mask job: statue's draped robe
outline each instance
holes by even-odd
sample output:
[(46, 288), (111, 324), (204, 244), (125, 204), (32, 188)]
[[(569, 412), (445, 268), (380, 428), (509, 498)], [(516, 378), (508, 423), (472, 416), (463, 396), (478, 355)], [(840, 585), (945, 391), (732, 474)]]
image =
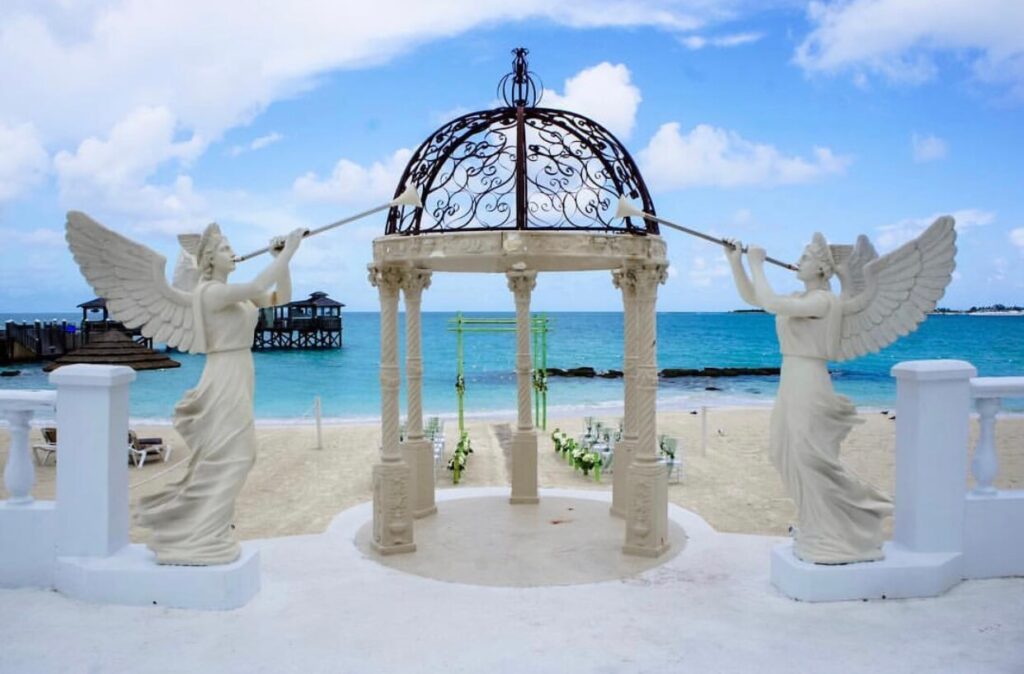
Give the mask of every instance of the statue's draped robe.
[(174, 426), (192, 452), (187, 472), (181, 481), (170, 485), (161, 492), (140, 500), (136, 523), (153, 530), (149, 545), (162, 564), (208, 565), (228, 563), (238, 559), (241, 549), (231, 532), (235, 501), (255, 460), (256, 441), (253, 414), (254, 371), (251, 350), (254, 329), (257, 321), (257, 309), (251, 301), (238, 302), (212, 314), (202, 312), (203, 294), (214, 282), (203, 282), (195, 290), (195, 315), (207, 319), (196, 326), (205, 332), (207, 353), (205, 366), (199, 384), (187, 392), (174, 409)]
[(855, 424), (860, 422), (854, 406), (849, 399), (834, 392), (827, 368), (827, 357), (834, 349), (842, 316), (838, 299), (830, 292), (819, 290), (810, 293), (821, 293), (828, 298), (829, 312), (822, 318), (776, 317), (776, 327), (783, 359), (779, 389), (771, 417), (770, 446), (771, 457), (798, 509), (798, 526), (794, 534), (794, 551), (799, 558), (809, 562), (833, 564), (882, 559), (882, 521), (891, 511), (891, 502), (885, 495), (850, 472), (839, 460), (840, 445)]

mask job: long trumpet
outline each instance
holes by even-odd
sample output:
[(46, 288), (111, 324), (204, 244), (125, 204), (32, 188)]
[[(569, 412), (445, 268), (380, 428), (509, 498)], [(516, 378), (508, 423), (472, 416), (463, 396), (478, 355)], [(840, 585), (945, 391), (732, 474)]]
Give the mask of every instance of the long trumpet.
[[(733, 248), (732, 244), (726, 240), (714, 237), (672, 222), (652, 214), (647, 213), (639, 209), (623, 196), (619, 198), (615, 218), (636, 217), (653, 220), (666, 226), (727, 248)], [(798, 267), (792, 264), (781, 261), (771, 257), (765, 257), (766, 261), (786, 269), (797, 271)], [(747, 252), (747, 247), (743, 246), (742, 252)]]
[[(341, 226), (363, 218), (378, 212), (395, 206), (404, 205), (413, 206), (417, 208), (423, 208), (422, 203), (414, 185), (410, 183), (400, 195), (387, 203), (367, 210), (315, 229), (306, 231), (302, 238), (307, 238)], [(235, 262), (241, 262), (271, 251), (271, 247), (267, 246), (244, 255), (235, 257)]]

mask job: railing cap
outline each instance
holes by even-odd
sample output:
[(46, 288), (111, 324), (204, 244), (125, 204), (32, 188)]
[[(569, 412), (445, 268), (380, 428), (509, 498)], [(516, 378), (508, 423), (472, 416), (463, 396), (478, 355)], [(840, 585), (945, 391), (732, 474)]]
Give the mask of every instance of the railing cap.
[(1002, 377), (978, 377), (971, 379), (971, 389), (972, 397), (981, 398), (1024, 397), (1024, 376), (1006, 376)]
[(48, 390), (0, 390), (0, 411), (6, 410), (19, 411), (51, 411), (55, 408), (56, 398), (56, 391)]
[(49, 379), (51, 384), (58, 386), (66, 385), (73, 386), (111, 387), (133, 382), (136, 378), (136, 372), (130, 367), (110, 365), (73, 364), (59, 367), (50, 374)]
[(919, 381), (965, 380), (976, 376), (977, 372), (975, 367), (968, 362), (960, 360), (919, 360), (917, 361), (907, 361), (899, 363), (891, 369), (891, 375), (899, 379)]

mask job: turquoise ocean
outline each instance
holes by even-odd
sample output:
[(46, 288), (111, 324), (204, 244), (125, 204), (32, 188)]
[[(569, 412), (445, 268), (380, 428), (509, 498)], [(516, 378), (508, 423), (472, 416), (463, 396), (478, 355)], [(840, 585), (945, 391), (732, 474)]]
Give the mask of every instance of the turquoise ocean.
[[(379, 416), (379, 314), (350, 312), (344, 315), (344, 348), (326, 351), (274, 351), (254, 353), (256, 372), (256, 416), (262, 421), (297, 421), (311, 416), (314, 397), (321, 397), (324, 418), (364, 421)], [(959, 359), (971, 362), (982, 376), (1024, 375), (1024, 316), (931, 315), (916, 332), (878, 353), (830, 366), (836, 389), (864, 408), (889, 408), (895, 404), (895, 384), (889, 369), (898, 362), (921, 359)], [(780, 361), (772, 316), (758, 313), (658, 313), (658, 368), (749, 367), (778, 367)], [(547, 366), (562, 368), (591, 366), (598, 370), (622, 369), (622, 313), (548, 313), (551, 329), (547, 339)], [(466, 412), (470, 416), (512, 415), (516, 400), (514, 366), (515, 334), (507, 332), (465, 334)], [(694, 409), (701, 406), (770, 405), (777, 387), (778, 377), (752, 377), (663, 379), (658, 390), (661, 409)], [(427, 313), (423, 314), (424, 404), (426, 414), (448, 416), (455, 414), (456, 335), (447, 328), (455, 313)], [(184, 391), (198, 383), (204, 357), (173, 353), (183, 366), (171, 370), (140, 372), (131, 390), (131, 414), (135, 420), (167, 420)], [(597, 413), (615, 414), (622, 407), (622, 379), (577, 379), (550, 377), (548, 396), (548, 418)], [(0, 388), (49, 389), (47, 377), (37, 363), (4, 368), (21, 370), (21, 376), (0, 379)], [(80, 314), (0, 314), (0, 320), (80, 320)], [(1024, 400), (1007, 400), (1003, 408), (1024, 412)], [(465, 314), (464, 316), (514, 318), (512, 313)]]

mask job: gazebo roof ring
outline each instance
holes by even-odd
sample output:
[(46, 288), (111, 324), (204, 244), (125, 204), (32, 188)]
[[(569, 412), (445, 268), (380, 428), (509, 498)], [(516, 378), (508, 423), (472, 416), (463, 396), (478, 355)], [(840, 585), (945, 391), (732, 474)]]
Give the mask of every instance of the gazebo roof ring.
[(424, 207), (395, 206), (390, 209), (385, 233), (408, 235), (461, 231), (524, 230), (598, 231), (607, 233), (658, 234), (658, 223), (649, 219), (640, 224), (632, 219), (614, 217), (619, 196), (638, 202), (645, 212), (656, 213), (650, 194), (633, 158), (619, 140), (598, 122), (577, 113), (535, 106), (540, 96), (526, 65), (526, 49), (515, 49), (514, 70), (498, 85), (507, 106), (466, 114), (440, 127), (421, 144), (406, 166), (395, 195), (414, 184)]

